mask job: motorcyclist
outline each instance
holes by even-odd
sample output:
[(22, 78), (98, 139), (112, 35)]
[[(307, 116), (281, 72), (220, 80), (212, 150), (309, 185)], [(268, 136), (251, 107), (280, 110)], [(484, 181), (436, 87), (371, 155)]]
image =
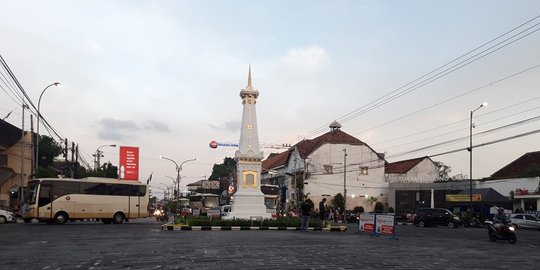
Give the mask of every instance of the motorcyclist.
[(506, 210), (502, 207), (499, 207), (497, 212), (498, 213), (494, 215), (493, 220), (492, 219), (495, 229), (499, 235), (506, 224), (508, 222), (507, 217), (504, 212)]

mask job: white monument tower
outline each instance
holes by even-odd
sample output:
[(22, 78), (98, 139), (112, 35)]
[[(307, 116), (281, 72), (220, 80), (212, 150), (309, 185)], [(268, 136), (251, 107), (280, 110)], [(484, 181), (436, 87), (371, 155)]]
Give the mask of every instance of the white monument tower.
[(243, 106), (242, 124), (241, 129), (239, 148), (235, 153), (235, 159), (237, 163), (237, 191), (234, 195), (234, 200), (232, 205), (232, 209), (227, 218), (248, 219), (255, 216), (266, 218), (271, 218), (271, 214), (266, 212), (266, 207), (264, 201), (264, 195), (261, 191), (260, 187), (261, 173), (261, 166), (263, 157), (263, 153), (260, 151), (256, 112), (256, 103), (259, 92), (252, 87), (251, 74), (251, 66), (249, 66), (248, 76), (248, 80), (246, 88), (241, 90), (240, 95)]

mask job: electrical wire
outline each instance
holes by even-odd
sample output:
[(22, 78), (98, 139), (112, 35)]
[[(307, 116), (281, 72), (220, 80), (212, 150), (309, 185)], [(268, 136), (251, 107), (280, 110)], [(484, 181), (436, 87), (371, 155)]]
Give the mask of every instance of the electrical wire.
[[(534, 30), (503, 45), (498, 48), (494, 48), (505, 42), (536, 27), (539, 23), (535, 24), (516, 34), (464, 60), (445, 69), (441, 72), (435, 73), (438, 71), (484, 47), (532, 22), (540, 17), (540, 15), (538, 15), (533, 18), (519, 25), (491, 40), (460, 56), (447, 63), (392, 91), (359, 108), (336, 119), (345, 122), (385, 104), (403, 95), (411, 92), (425, 85), (443, 77), (457, 70), (499, 50), (522, 39), (533, 33), (537, 32), (540, 28)], [(310, 131), (302, 137), (306, 137), (320, 133), (320, 131), (326, 128), (327, 124)], [(436, 73), (435, 76), (431, 74)], [(413, 85), (412, 88), (408, 86)], [(483, 55), (482, 53), (487, 53)]]

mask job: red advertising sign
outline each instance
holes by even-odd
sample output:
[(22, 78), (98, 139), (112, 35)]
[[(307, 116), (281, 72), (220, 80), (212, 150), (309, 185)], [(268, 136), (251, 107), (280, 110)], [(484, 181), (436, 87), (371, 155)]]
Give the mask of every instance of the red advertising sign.
[(125, 180), (133, 180), (138, 181), (139, 163), (139, 147), (131, 147), (121, 146), (120, 149), (120, 179)]

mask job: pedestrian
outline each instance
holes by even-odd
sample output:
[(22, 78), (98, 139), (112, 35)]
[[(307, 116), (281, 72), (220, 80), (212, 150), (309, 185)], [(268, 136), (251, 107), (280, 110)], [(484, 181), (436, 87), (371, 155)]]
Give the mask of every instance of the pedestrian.
[(311, 216), (313, 209), (313, 204), (311, 200), (310, 199), (306, 199), (303, 203), (301, 207), (301, 211), (302, 215), (301, 220), (301, 232), (307, 232), (309, 225), (310, 216)]
[(322, 227), (324, 226), (324, 222), (326, 217), (326, 208), (325, 206), (326, 198), (323, 198), (321, 202), (319, 204), (319, 211), (320, 223), (320, 227)]

